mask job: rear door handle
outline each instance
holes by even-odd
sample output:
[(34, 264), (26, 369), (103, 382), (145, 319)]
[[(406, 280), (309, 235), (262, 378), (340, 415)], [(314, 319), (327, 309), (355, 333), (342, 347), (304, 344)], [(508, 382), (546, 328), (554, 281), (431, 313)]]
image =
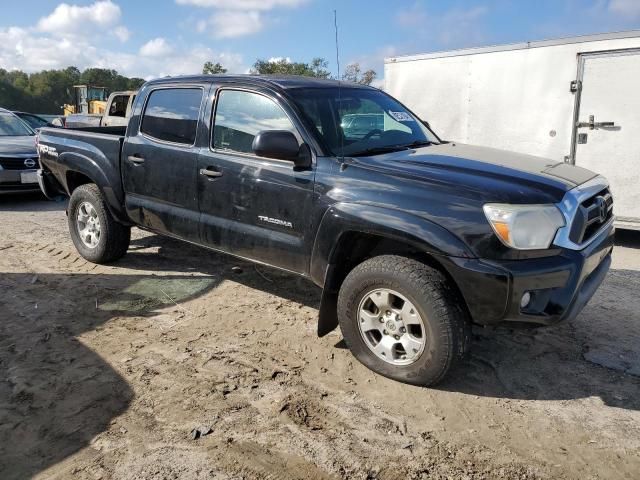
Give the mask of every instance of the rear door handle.
[(222, 171), (212, 170), (210, 166), (209, 168), (203, 168), (199, 170), (200, 174), (211, 178), (215, 178), (223, 176), (223, 175)]
[(146, 160), (142, 157), (138, 155), (131, 155), (127, 157), (127, 159), (128, 161), (136, 165), (140, 165), (144, 163), (145, 161)]

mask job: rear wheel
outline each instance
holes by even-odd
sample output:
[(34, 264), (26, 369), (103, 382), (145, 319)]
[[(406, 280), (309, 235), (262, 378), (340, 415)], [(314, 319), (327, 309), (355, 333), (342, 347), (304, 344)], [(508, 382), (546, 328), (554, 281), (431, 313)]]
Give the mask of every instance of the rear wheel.
[(77, 250), (83, 258), (94, 263), (107, 263), (118, 259), (125, 255), (129, 246), (130, 238), (130, 228), (117, 222), (108, 210), (102, 194), (95, 184), (85, 184), (75, 189), (70, 198), (68, 210), (68, 221), (71, 238)]
[(340, 290), (338, 301), (338, 318), (345, 341), (356, 358), (365, 365), (380, 374), (403, 382), (421, 385), (431, 385), (440, 381), (467, 351), (470, 338), (470, 326), (459, 296), (441, 272), (415, 260), (400, 256), (384, 255), (367, 260), (350, 272)]

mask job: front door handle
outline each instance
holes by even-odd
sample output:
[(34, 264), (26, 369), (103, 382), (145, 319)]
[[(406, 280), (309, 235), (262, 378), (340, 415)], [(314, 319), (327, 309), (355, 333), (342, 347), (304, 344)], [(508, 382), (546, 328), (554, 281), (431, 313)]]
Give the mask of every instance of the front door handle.
[(203, 168), (199, 170), (200, 174), (211, 178), (215, 178), (223, 176), (223, 172), (216, 170), (212, 170), (210, 166), (209, 168)]
[(608, 127), (614, 127), (616, 123), (610, 121), (600, 122), (595, 122), (594, 115), (589, 115), (589, 122), (578, 122), (576, 126), (579, 128), (587, 127), (592, 130), (597, 128)]
[(140, 165), (144, 163), (145, 161), (146, 160), (142, 157), (136, 154), (135, 155), (131, 155), (127, 157), (127, 160), (132, 163), (136, 165)]

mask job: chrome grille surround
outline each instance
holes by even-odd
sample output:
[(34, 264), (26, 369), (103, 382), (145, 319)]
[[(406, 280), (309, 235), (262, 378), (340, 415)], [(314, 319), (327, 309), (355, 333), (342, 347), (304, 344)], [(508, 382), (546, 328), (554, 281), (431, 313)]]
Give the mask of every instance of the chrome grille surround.
[[(590, 180), (566, 192), (561, 202), (556, 204), (565, 219), (565, 226), (560, 228), (557, 232), (552, 245), (573, 250), (581, 250), (589, 245), (598, 235), (602, 231), (610, 227), (616, 219), (612, 213), (609, 218), (601, 225), (601, 227), (588, 238), (580, 242), (576, 242), (571, 239), (572, 228), (578, 212), (583, 202), (591, 199), (609, 188), (609, 183), (603, 176), (596, 176)], [(613, 202), (608, 210), (613, 210)]]

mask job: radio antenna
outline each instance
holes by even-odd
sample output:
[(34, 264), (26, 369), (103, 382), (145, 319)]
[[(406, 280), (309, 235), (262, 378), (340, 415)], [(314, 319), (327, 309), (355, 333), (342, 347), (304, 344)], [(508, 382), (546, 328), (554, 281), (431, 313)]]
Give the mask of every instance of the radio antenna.
[(339, 47), (338, 22), (337, 21), (337, 11), (338, 10), (334, 9), (334, 18), (335, 40), (336, 58), (337, 68), (338, 90), (338, 105), (336, 113), (337, 118), (336, 129), (336, 133), (340, 141), (341, 155), (341, 161), (344, 162), (344, 136), (340, 126), (341, 119), (340, 115), (341, 101), (341, 83), (340, 70)]
[(340, 80), (340, 70), (339, 49), (338, 24), (337, 23), (337, 10), (334, 9), (334, 20), (335, 38), (336, 58), (337, 68), (337, 72), (338, 80)]

